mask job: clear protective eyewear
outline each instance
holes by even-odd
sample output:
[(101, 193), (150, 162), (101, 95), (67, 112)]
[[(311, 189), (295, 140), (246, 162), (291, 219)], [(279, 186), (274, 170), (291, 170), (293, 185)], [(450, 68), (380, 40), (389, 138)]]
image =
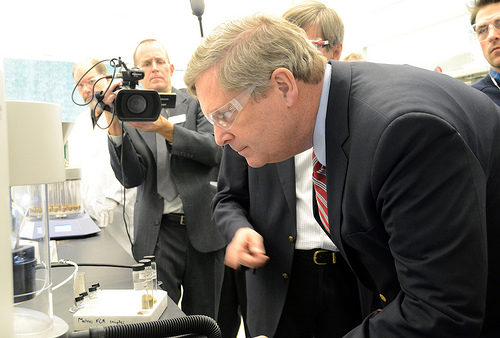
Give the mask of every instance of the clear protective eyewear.
[(240, 112), (247, 103), (256, 87), (255, 85), (249, 87), (244, 91), (234, 98), (228, 103), (216, 110), (205, 116), (211, 124), (217, 125), (227, 130), (231, 128), (235, 122)]
[(92, 78), (86, 81), (82, 81), (76, 84), (75, 83), (75, 87), (77, 87), (80, 89), (84, 89), (82, 88), (86, 87), (91, 89), (94, 86), (98, 79), (99, 78)]
[(311, 43), (315, 46), (317, 50), (321, 51), (324, 48), (330, 45), (328, 40), (323, 40), (320, 38), (318, 38), (314, 40), (310, 40)]
[(476, 38), (481, 42), (487, 39), (490, 33), (490, 28), (495, 29), (496, 33), (500, 33), (500, 15), (497, 15), (491, 19), (472, 25), (472, 29), (474, 34), (475, 39)]

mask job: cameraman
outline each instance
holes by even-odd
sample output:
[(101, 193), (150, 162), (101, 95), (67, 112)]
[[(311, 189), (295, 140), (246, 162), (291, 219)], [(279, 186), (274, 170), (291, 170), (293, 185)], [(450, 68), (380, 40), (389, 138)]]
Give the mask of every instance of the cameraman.
[[(163, 282), (162, 287), (177, 304), (181, 295), (181, 284), (183, 288), (182, 309), (186, 314), (203, 314), (216, 319), (224, 268), (223, 259), (224, 240), (212, 222), (210, 204), (213, 197), (209, 181), (215, 180), (223, 149), (215, 143), (212, 126), (204, 116), (197, 100), (172, 87), (171, 80), (174, 68), (164, 47), (153, 38), (140, 42), (134, 53), (134, 65), (144, 70), (144, 78), (141, 82), (144, 88), (162, 93), (176, 93), (176, 106), (172, 109), (163, 109), (155, 122), (128, 122), (121, 124), (110, 112), (106, 112), (108, 123), (112, 121), (108, 130), (111, 164), (117, 178), (126, 188), (138, 187), (135, 211), (135, 240), (132, 250), (135, 259), (139, 260), (148, 255), (155, 255), (158, 269), (158, 279)], [(105, 95), (104, 102), (111, 107), (116, 97), (115, 90), (119, 83), (113, 83)]]

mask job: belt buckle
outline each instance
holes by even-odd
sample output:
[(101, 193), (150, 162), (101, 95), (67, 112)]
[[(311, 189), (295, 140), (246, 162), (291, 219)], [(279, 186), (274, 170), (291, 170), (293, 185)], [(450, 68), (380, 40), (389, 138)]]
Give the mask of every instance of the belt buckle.
[(315, 252), (313, 256), (313, 262), (317, 265), (325, 265), (328, 263), (322, 263), (317, 261), (317, 255), (324, 252), (329, 252), (326, 250), (319, 250), (315, 251)]
[[(320, 253), (326, 252), (330, 252), (330, 251), (326, 250), (318, 250), (314, 253), (313, 257), (313, 261), (316, 265), (320, 265), (320, 266), (328, 264), (326, 263), (322, 263), (317, 261), (317, 255)], [(336, 264), (336, 252), (331, 252), (332, 253), (332, 264)]]
[(180, 218), (180, 222), (178, 222), (182, 225), (185, 225), (184, 219), (184, 215), (181, 215)]

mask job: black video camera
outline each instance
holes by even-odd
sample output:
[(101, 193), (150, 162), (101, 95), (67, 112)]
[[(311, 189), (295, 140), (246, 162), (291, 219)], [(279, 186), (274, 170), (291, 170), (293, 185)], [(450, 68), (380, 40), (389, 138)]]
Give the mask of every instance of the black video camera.
[(114, 112), (120, 121), (132, 121), (136, 122), (155, 121), (158, 119), (162, 108), (175, 108), (176, 100), (176, 93), (159, 93), (154, 90), (147, 90), (135, 89), (139, 80), (144, 79), (144, 70), (137, 68), (127, 69), (125, 65), (121, 65), (125, 68), (121, 72), (122, 75), (123, 85), (117, 93), (114, 103)]

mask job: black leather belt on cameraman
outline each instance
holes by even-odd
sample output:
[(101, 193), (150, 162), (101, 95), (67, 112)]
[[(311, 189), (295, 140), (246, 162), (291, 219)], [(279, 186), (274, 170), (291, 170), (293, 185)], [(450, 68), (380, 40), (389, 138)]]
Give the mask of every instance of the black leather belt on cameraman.
[(313, 263), (320, 266), (331, 264), (337, 264), (337, 259), (341, 255), (337, 252), (320, 249), (314, 249), (310, 250), (294, 250), (294, 258), (305, 260)]
[(180, 224), (181, 225), (185, 225), (185, 218), (183, 214), (177, 214), (172, 213), (168, 214), (165, 214), (162, 216), (169, 220)]

